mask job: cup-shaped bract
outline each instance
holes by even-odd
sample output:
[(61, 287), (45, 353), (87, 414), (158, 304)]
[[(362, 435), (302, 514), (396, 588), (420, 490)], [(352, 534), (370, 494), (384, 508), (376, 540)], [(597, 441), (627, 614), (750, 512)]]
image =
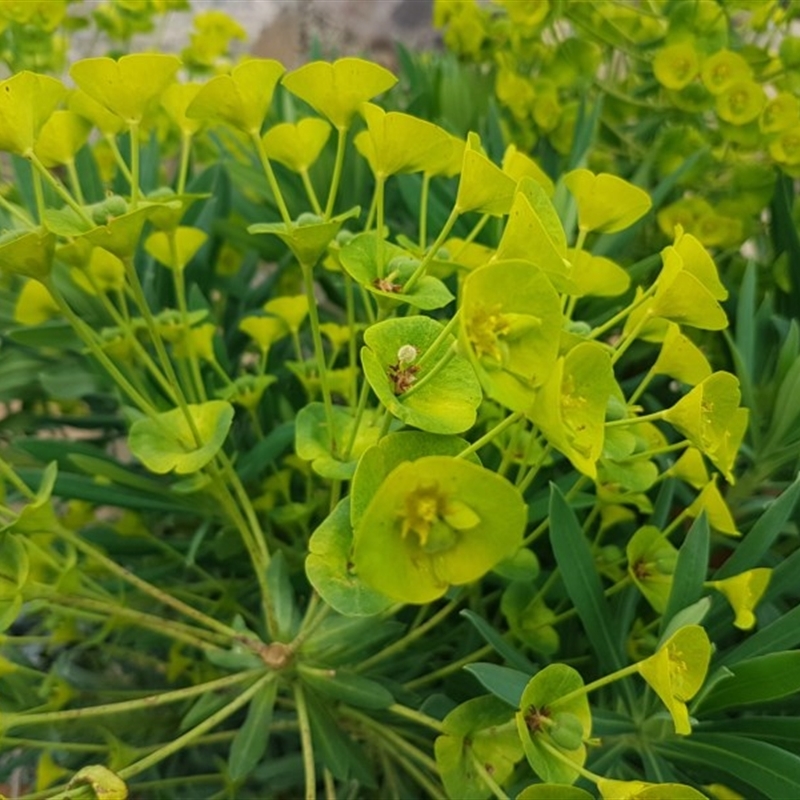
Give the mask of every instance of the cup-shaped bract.
[(662, 48), (657, 51), (653, 63), (653, 70), (656, 78), (661, 85), (671, 90), (681, 90), (690, 84), (700, 72), (700, 60), (696, 48), (689, 42), (679, 42)]
[(0, 82), (0, 150), (22, 156), (29, 154), (33, 149), (41, 131), (48, 119), (64, 98), (68, 90), (55, 78), (24, 71)]
[(173, 471), (180, 475), (198, 472), (215, 457), (222, 447), (233, 420), (234, 409), (227, 401), (214, 400), (198, 404), (190, 404), (186, 407), (192, 423), (188, 420), (184, 410), (178, 408), (150, 417), (139, 419), (130, 428), (128, 443), (131, 451), (151, 472), (163, 474)]
[(260, 315), (253, 315), (243, 318), (238, 326), (240, 330), (252, 339), (263, 353), (267, 353), (272, 344), (290, 333), (284, 321), (274, 316)]
[[(360, 353), (365, 375), (377, 397), (390, 413), (407, 424), (432, 433), (451, 434), (464, 432), (473, 426), (482, 395), (479, 383), (471, 364), (463, 357), (452, 352), (456, 342), (450, 335), (440, 340), (444, 327), (430, 317), (416, 316), (384, 320), (369, 327), (364, 336), (365, 346)], [(426, 352), (435, 345), (437, 349), (430, 353)]]
[(620, 178), (608, 173), (595, 174), (586, 169), (577, 169), (568, 173), (563, 180), (575, 199), (578, 210), (578, 219), (581, 230), (605, 233), (614, 233), (626, 229), (649, 211), (652, 205), (652, 200), (646, 191)]
[(685, 451), (669, 469), (668, 474), (684, 481), (694, 488), (700, 490), (709, 482), (710, 478), (701, 452), (696, 447), (687, 447)]
[(354, 535), (353, 561), (360, 578), (375, 589), (401, 602), (423, 604), (441, 597), (451, 585), (463, 585), (477, 580), (521, 546), (527, 512), (522, 496), (514, 486), (496, 473), (462, 459), (443, 456), (430, 456), (401, 464), (387, 476), (362, 515)]
[(73, 163), (77, 153), (87, 140), (92, 127), (85, 118), (70, 110), (55, 110), (42, 127), (36, 142), (34, 149), (36, 155), (46, 167), (53, 167)]
[(628, 574), (650, 604), (659, 613), (663, 613), (666, 609), (672, 587), (673, 575), (678, 554), (677, 549), (671, 544), (657, 527), (648, 525), (638, 529), (626, 546), (626, 552), (628, 563)]
[(44, 230), (27, 231), (11, 231), (0, 236), (0, 274), (4, 273), (20, 275), (45, 283), (52, 271), (55, 248), (56, 238), (51, 232)]
[(677, 247), (669, 246), (662, 251), (663, 267), (658, 277), (656, 291), (652, 301), (646, 305), (646, 313), (692, 327), (708, 330), (722, 330), (728, 326), (727, 316), (715, 297), (714, 290), (694, 268), (692, 262), (684, 259)]
[(567, 259), (567, 243), (562, 224), (555, 209), (542, 186), (530, 177), (523, 177), (517, 186), (505, 229), (494, 256), (494, 260), (523, 259), (532, 262), (544, 272), (558, 291), (575, 294), (575, 287), (571, 280), (571, 265)]
[(766, 95), (762, 86), (752, 80), (740, 80), (729, 85), (716, 99), (716, 110), (721, 120), (736, 126), (742, 126), (754, 121), (759, 117), (767, 101)]
[(275, 89), (286, 69), (278, 61), (271, 59), (249, 59), (235, 67), (229, 75), (220, 75), (213, 78), (202, 87), (186, 109), (186, 116), (190, 119), (206, 120), (225, 123), (250, 135), (258, 135), (270, 107)]
[(352, 119), (364, 103), (393, 87), (398, 80), (388, 69), (360, 58), (346, 57), (331, 63), (316, 61), (305, 65), (284, 76), (282, 83), (293, 94), (298, 97), (327, 119), (338, 129), (343, 130), (349, 127)]
[(529, 262), (515, 260), (493, 262), (474, 271), (464, 280), (460, 316), (460, 344), (469, 356), (488, 395), (511, 410), (523, 411), (532, 405), (536, 389), (548, 379), (554, 369), (558, 353), (558, 342), (562, 325), (561, 300), (544, 272)]
[(21, 325), (32, 326), (38, 325), (48, 321), (59, 315), (60, 310), (48, 289), (41, 282), (34, 280), (27, 280), (18, 293), (14, 308), (14, 321)]
[(447, 160), (452, 150), (451, 137), (444, 129), (430, 122), (402, 112), (386, 112), (374, 103), (364, 103), (360, 109), (368, 128), (356, 136), (354, 142), (357, 149), (367, 161), (375, 176), (382, 179), (399, 173), (434, 172), (443, 160)]
[(588, 296), (611, 297), (619, 296), (627, 291), (630, 285), (630, 277), (626, 270), (608, 258), (597, 256), (585, 250), (568, 249), (567, 258), (571, 265), (570, 278), (575, 288), (571, 293), (577, 296)]
[(70, 93), (67, 104), (69, 109), (89, 121), (105, 136), (114, 136), (124, 128), (126, 122), (88, 94), (80, 89), (75, 89)]
[(435, 757), (441, 778), (449, 797), (488, 797), (488, 790), (483, 779), (475, 770), (475, 760), (481, 763), (499, 785), (504, 784), (512, 774), (515, 765), (523, 756), (521, 744), (515, 730), (506, 724), (513, 718), (513, 709), (492, 695), (470, 699), (450, 712), (442, 723), (443, 734), (435, 741)]
[(597, 462), (603, 451), (606, 409), (611, 396), (620, 392), (614, 376), (610, 354), (607, 349), (595, 342), (584, 342), (575, 346), (563, 357), (558, 359), (548, 379), (538, 392), (531, 407), (525, 413), (541, 430), (549, 443), (566, 456), (579, 471), (593, 479), (597, 477)]
[(701, 77), (704, 85), (713, 95), (719, 95), (736, 82), (752, 79), (752, 68), (740, 54), (727, 49), (721, 49), (707, 57), (702, 64)]
[(741, 535), (737, 529), (733, 516), (716, 483), (717, 476), (716, 475), (703, 487), (700, 493), (686, 510), (686, 515), (696, 518), (705, 510), (710, 526), (716, 531), (723, 534), (736, 537)]
[(482, 151), (478, 134), (470, 133), (464, 150), (462, 166), (455, 207), (459, 214), (474, 211), (495, 216), (503, 216), (510, 211), (513, 201), (517, 182), (491, 161)]
[(151, 105), (158, 100), (162, 93), (174, 80), (181, 63), (176, 56), (161, 54), (133, 54), (123, 56), (117, 61), (108, 57), (88, 58), (75, 62), (70, 70), (70, 76), (85, 93), (130, 125), (140, 123)]
[(640, 662), (637, 666), (639, 672), (663, 702), (672, 717), (676, 734), (687, 735), (692, 732), (686, 703), (696, 695), (705, 680), (711, 656), (711, 644), (704, 629), (696, 625), (682, 627), (666, 641), (653, 656)]
[(312, 268), (322, 256), (338, 233), (345, 221), (358, 216), (361, 208), (355, 207), (326, 221), (316, 215), (310, 214), (302, 216), (288, 228), (283, 222), (271, 223), (256, 223), (248, 227), (248, 233), (273, 235), (281, 239), (292, 252), (299, 263), (305, 267)]
[(680, 432), (715, 464), (729, 481), (733, 480), (731, 469), (746, 428), (748, 415), (747, 409), (739, 407), (740, 392), (738, 379), (730, 373), (720, 371), (713, 373), (690, 391), (673, 406), (663, 412), (663, 418)]
[(280, 318), (291, 332), (298, 333), (309, 312), (308, 296), (304, 295), (284, 296), (274, 298), (266, 302), (263, 307), (264, 312)]
[(502, 170), (508, 174), (514, 181), (519, 181), (526, 177), (532, 179), (541, 186), (548, 197), (552, 197), (555, 188), (553, 182), (540, 166), (529, 156), (517, 149), (516, 145), (510, 144), (505, 151), (502, 162)]
[(188, 117), (186, 111), (202, 88), (202, 83), (173, 83), (164, 90), (161, 96), (161, 104), (171, 120), (180, 130), (183, 136), (192, 136), (204, 125), (202, 120)]
[(711, 586), (723, 594), (733, 608), (735, 615), (734, 625), (743, 630), (750, 630), (755, 626), (756, 620), (754, 609), (766, 591), (772, 575), (772, 568), (755, 568), (729, 578), (710, 582)]
[(286, 122), (271, 126), (262, 137), (265, 152), (269, 158), (282, 164), (291, 170), (300, 173), (306, 171), (317, 160), (329, 138), (331, 130), (330, 124), (324, 120), (316, 117), (306, 117), (294, 123)]
[(73, 267), (70, 272), (73, 282), (90, 295), (94, 295), (98, 292), (102, 293), (123, 291), (125, 287), (125, 266), (117, 256), (101, 247), (94, 247), (85, 261)]
[[(538, 672), (528, 683), (522, 695), (516, 717), (517, 728), (529, 764), (543, 782), (570, 784), (576, 780), (579, 773), (569, 762), (581, 768), (586, 761), (586, 748), (584, 741), (591, 736), (592, 718), (586, 694), (580, 691), (584, 685), (581, 675), (573, 668), (563, 664), (551, 664)], [(575, 728), (572, 742), (559, 741), (559, 718), (569, 722), (567, 726)], [(553, 753), (552, 748), (559, 749), (561, 758)]]
[(679, 326), (674, 323), (670, 323), (658, 356), (651, 369), (653, 374), (666, 375), (691, 386), (696, 385), (711, 375), (712, 371), (707, 359), (698, 346), (682, 333)]
[(797, 126), (800, 122), (800, 99), (792, 93), (786, 92), (780, 92), (769, 100), (762, 111), (759, 121), (759, 127), (763, 133), (770, 134), (781, 132)]
[(169, 269), (181, 272), (192, 259), (208, 239), (208, 235), (198, 228), (186, 226), (180, 226), (168, 233), (163, 231), (156, 231), (149, 235), (145, 242), (145, 250), (154, 258)]

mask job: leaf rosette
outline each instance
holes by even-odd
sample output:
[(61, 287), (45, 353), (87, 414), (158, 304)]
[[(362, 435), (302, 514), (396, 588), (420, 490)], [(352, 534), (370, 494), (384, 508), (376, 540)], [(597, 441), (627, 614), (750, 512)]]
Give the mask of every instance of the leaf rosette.
[(463, 585), (477, 580), (520, 547), (526, 522), (526, 507), (518, 490), (499, 475), (465, 460), (444, 456), (429, 456), (399, 465), (385, 479), (364, 512), (355, 530), (353, 561), (360, 577), (368, 585), (398, 601), (421, 604), (441, 597), (451, 585)]

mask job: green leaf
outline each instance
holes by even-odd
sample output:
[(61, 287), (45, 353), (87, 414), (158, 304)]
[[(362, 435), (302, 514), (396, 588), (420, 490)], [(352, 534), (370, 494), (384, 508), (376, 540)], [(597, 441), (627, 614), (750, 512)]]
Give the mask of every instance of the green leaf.
[(726, 578), (758, 565), (760, 561), (780, 534), (791, 515), (800, 497), (800, 475), (777, 499), (770, 503), (766, 510), (742, 541), (738, 543), (735, 551), (714, 575), (715, 580)]
[(773, 653), (738, 662), (730, 668), (732, 675), (716, 683), (710, 692), (703, 697), (698, 709), (703, 713), (709, 713), (750, 704), (767, 702), (789, 696), (800, 691), (800, 651), (795, 651)]
[(307, 103), (340, 130), (348, 128), (352, 119), (363, 103), (388, 90), (397, 82), (397, 78), (385, 68), (377, 64), (363, 59), (350, 57), (339, 59), (332, 63), (317, 61), (305, 65), (284, 76), (282, 83), (289, 91)]
[(312, 687), (316, 692), (351, 706), (373, 710), (386, 709), (395, 702), (391, 692), (378, 682), (363, 677), (354, 672), (343, 669), (321, 669), (300, 665), (299, 671), (303, 681)]
[(475, 663), (466, 665), (464, 669), (471, 674), (489, 691), (496, 697), (502, 700), (512, 708), (517, 709), (520, 705), (521, 698), (530, 678), (529, 674), (511, 668), (489, 663)]
[(218, 400), (188, 405), (189, 414), (196, 429), (198, 441), (182, 409), (176, 409), (134, 422), (130, 430), (128, 442), (131, 451), (151, 471), (161, 475), (174, 470), (177, 474), (188, 474), (198, 472), (215, 457), (223, 445), (233, 420), (234, 410), (228, 402)]
[[(439, 342), (444, 326), (429, 317), (414, 316), (384, 320), (369, 327), (364, 336), (366, 347), (362, 348), (361, 357), (366, 377), (381, 403), (396, 417), (407, 424), (433, 433), (446, 434), (462, 433), (473, 426), (482, 396), (479, 383), (474, 371), (467, 360), (454, 352), (455, 340), (450, 336)], [(403, 347), (416, 354), (409, 360), (400, 360)], [(437, 348), (429, 352), (435, 343)]]
[(593, 555), (579, 523), (556, 484), (551, 484), (550, 507), (550, 541), (568, 593), (582, 622), (603, 669), (616, 670), (623, 666), (610, 613), (595, 566)]
[(266, 752), (269, 739), (271, 721), (278, 687), (278, 680), (270, 680), (261, 687), (250, 702), (244, 723), (238, 729), (231, 743), (228, 759), (229, 778), (233, 781), (240, 781), (247, 777), (260, 763)]
[[(586, 694), (579, 691), (585, 686), (577, 670), (563, 664), (551, 664), (533, 677), (526, 687), (521, 699), (520, 709), (516, 715), (517, 728), (529, 764), (542, 781), (569, 784), (576, 780), (579, 773), (564, 761), (571, 761), (580, 768), (586, 761), (586, 747), (582, 742), (591, 736), (592, 719)], [(569, 715), (567, 719), (578, 719), (578, 743), (575, 747), (558, 745), (552, 734), (558, 731), (560, 715)], [(559, 750), (563, 758), (557, 756), (551, 752), (553, 748)]]
[(654, 784), (636, 780), (632, 781), (625, 781), (602, 779), (596, 782), (603, 800), (707, 800), (707, 796), (687, 785), (669, 782), (665, 783)]
[(190, 119), (209, 120), (222, 122), (251, 135), (258, 135), (271, 104), (274, 91), (285, 69), (277, 60), (254, 58), (246, 60), (233, 69), (229, 75), (218, 75), (203, 85), (186, 109), (186, 116)]
[(150, 104), (157, 100), (174, 78), (181, 65), (180, 60), (174, 55), (142, 53), (122, 56), (118, 61), (105, 57), (81, 59), (72, 65), (69, 74), (78, 86), (88, 95), (129, 124), (141, 121)]
[(796, 606), (768, 625), (758, 631), (722, 656), (718, 664), (730, 667), (743, 660), (764, 654), (790, 649), (800, 644), (800, 606)]
[(678, 553), (669, 596), (662, 618), (661, 625), (662, 633), (678, 611), (699, 601), (703, 593), (703, 585), (708, 567), (710, 532), (706, 515), (702, 513), (693, 523)]
[(458, 614), (468, 620), (487, 643), (491, 645), (500, 656), (510, 665), (516, 669), (529, 673), (534, 671), (538, 668), (524, 655), (517, 650), (492, 626), (485, 620), (473, 612), (465, 609)]
[(800, 758), (772, 745), (752, 739), (731, 734), (714, 734), (697, 732), (690, 738), (673, 743), (658, 743), (656, 749), (671, 760), (697, 765), (704, 769), (710, 768), (720, 770), (753, 787), (758, 794), (762, 794), (771, 800), (782, 800), (800, 796)]
[(341, 501), (313, 533), (308, 545), (309, 551), (305, 564), (306, 573), (310, 582), (325, 602), (338, 612), (346, 616), (372, 616), (383, 611), (391, 605), (392, 601), (384, 595), (366, 586), (360, 579), (351, 562), (351, 554), (353, 533), (350, 521), (350, 497)]
[(353, 560), (361, 577), (368, 585), (401, 602), (424, 603), (442, 596), (451, 585), (467, 584), (479, 578), (520, 546), (526, 520), (526, 509), (518, 490), (501, 476), (467, 461), (443, 456), (428, 456), (399, 466), (388, 475), (368, 506), (355, 530)]

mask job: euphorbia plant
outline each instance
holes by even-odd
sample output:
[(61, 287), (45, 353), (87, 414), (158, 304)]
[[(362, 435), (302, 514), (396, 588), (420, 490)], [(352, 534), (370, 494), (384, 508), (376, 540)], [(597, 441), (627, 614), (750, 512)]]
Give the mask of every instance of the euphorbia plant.
[[(309, 64), (287, 75), (276, 61), (252, 59), (192, 90), (173, 83), (182, 65), (170, 56), (139, 55), (76, 62), (71, 75), (106, 116), (84, 111), (119, 155), (116, 194), (98, 198), (81, 177), (68, 189), (35, 151), (66, 90), (58, 81), (24, 73), (0, 85), (8, 127), (2, 142), (32, 186), (33, 207), (5, 198), (8, 227), (0, 258), (19, 321), (51, 321), (10, 331), (4, 357), (39, 343), (44, 358), (59, 352), (90, 385), (65, 397), (43, 379), (24, 400), (40, 424), (52, 409), (94, 432), (91, 446), (18, 434), (0, 465), (4, 487), (0, 534), (4, 677), (3, 740), (36, 763), (37, 787), (28, 797), (126, 796), (128, 784), (139, 791), (233, 793), (241, 797), (290, 792), (334, 797), (349, 784), (356, 794), (503, 797), (530, 782), (590, 780), (605, 797), (653, 795), (648, 783), (701, 784), (694, 776), (631, 772), (629, 756), (679, 761), (694, 724), (687, 705), (701, 691), (710, 661), (705, 585), (731, 599), (740, 627), (751, 627), (767, 580), (752, 572), (765, 550), (752, 545), (724, 575), (709, 574), (709, 531), (733, 537), (708, 467), (731, 479), (746, 420), (735, 377), (707, 366), (686, 330), (724, 328), (723, 294), (714, 263), (694, 237), (677, 229), (655, 281), (630, 295), (627, 269), (590, 252), (601, 236), (633, 224), (651, 205), (646, 193), (614, 176), (578, 170), (564, 180), (577, 206), (577, 230), (566, 229), (549, 197), (554, 187), (538, 165), (510, 150), (500, 167), (486, 155), (476, 134), (461, 143), (437, 126), (371, 102), (395, 83), (391, 72), (358, 58)], [(268, 200), (246, 232), (220, 199), (228, 190), (216, 166), (193, 178), (190, 147), (206, 127), (263, 173)], [(421, 218), (411, 237), (387, 228), (386, 186), (399, 173), (422, 173)], [(632, 347), (650, 354), (653, 370), (682, 382), (681, 396), (665, 407), (640, 407), (641, 388), (623, 379)], [(182, 133), (183, 156), (159, 189), (143, 183), (152, 170), (141, 137), (165, 116)], [(261, 272), (222, 264), (220, 231), (253, 248), (278, 241), (279, 264)], [(345, 167), (359, 153), (375, 177), (368, 212), (338, 207)], [(300, 150), (285, 127), (264, 125), (278, 85), (322, 115), (293, 119)], [(445, 224), (429, 238), (425, 211), (433, 182), (456, 175), (459, 183)], [(676, 482), (699, 501), (669, 523), (670, 498)], [(314, 170), (330, 128), (338, 131), (330, 175)], [(465, 665), (493, 695), (466, 699), (477, 690), (452, 681)], [(578, 616), (588, 639), (561, 645), (558, 634)], [(473, 242), (491, 217), (502, 233), (492, 247)], [(608, 599), (625, 602), (620, 630), (612, 633)], [(783, 525), (797, 494), (795, 490), (767, 523)], [(731, 619), (717, 607), (716, 634), (723, 641)], [(602, 297), (602, 313), (583, 318), (591, 295)], [(144, 730), (137, 720), (156, 705), (160, 717)], [(480, 662), (495, 647), (509, 667)], [(241, 206), (252, 211), (253, 186), (242, 186)], [(677, 348), (694, 356), (694, 370), (670, 354)], [(529, 657), (571, 660), (539, 669)], [(659, 701), (626, 678), (643, 676)], [(614, 739), (611, 712), (621, 718), (625, 735)], [(595, 718), (611, 732), (592, 739)], [(699, 518), (681, 542), (685, 516)], [(585, 694), (602, 688), (594, 711)], [(44, 648), (28, 659), (23, 643)], [(675, 724), (663, 726), (664, 704)]]

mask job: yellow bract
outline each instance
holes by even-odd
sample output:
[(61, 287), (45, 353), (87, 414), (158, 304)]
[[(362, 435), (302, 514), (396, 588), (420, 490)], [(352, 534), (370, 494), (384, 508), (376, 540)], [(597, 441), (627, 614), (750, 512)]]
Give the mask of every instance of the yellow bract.
[(206, 120), (222, 122), (251, 135), (259, 133), (270, 106), (275, 88), (285, 69), (279, 62), (271, 59), (249, 59), (238, 66), (228, 75), (221, 75), (213, 78), (201, 88), (186, 110), (186, 116), (190, 119)]
[(300, 120), (296, 123), (281, 123), (270, 128), (264, 135), (262, 139), (267, 156), (296, 172), (304, 172), (317, 160), (330, 136), (331, 128), (329, 123), (319, 118), (309, 117)]
[(43, 284), (35, 280), (27, 280), (18, 294), (14, 310), (14, 321), (23, 325), (34, 326), (44, 323), (57, 316), (60, 312), (59, 308), (49, 291)]
[(577, 169), (568, 173), (564, 178), (565, 184), (576, 199), (580, 229), (593, 232), (612, 233), (623, 230), (631, 225), (650, 210), (652, 202), (647, 192), (622, 179), (607, 173), (595, 174), (585, 169)]
[(289, 91), (307, 103), (339, 129), (347, 129), (363, 103), (388, 90), (397, 82), (397, 78), (382, 66), (357, 58), (343, 58), (331, 63), (318, 61), (307, 64), (283, 77), (283, 84)]
[(53, 78), (24, 71), (0, 83), (0, 150), (20, 155), (29, 154), (33, 149), (40, 132), (50, 116), (65, 96), (67, 91), (61, 82)]
[(45, 166), (53, 167), (74, 162), (75, 155), (86, 142), (92, 127), (85, 118), (70, 110), (56, 110), (49, 118), (42, 127), (34, 148), (35, 153)]
[(194, 227), (180, 226), (170, 233), (159, 231), (152, 233), (145, 242), (145, 249), (151, 256), (164, 265), (173, 270), (182, 271), (206, 241), (208, 237), (204, 231)]
[(202, 120), (187, 117), (186, 112), (189, 106), (195, 98), (202, 87), (202, 84), (196, 83), (176, 84), (169, 85), (161, 96), (161, 104), (171, 119), (185, 137), (195, 134), (202, 126)]
[(734, 625), (743, 630), (748, 630), (754, 627), (756, 620), (753, 611), (767, 589), (773, 570), (769, 568), (756, 568), (727, 579), (709, 582), (711, 586), (721, 592), (726, 598), (732, 607), (736, 615)]
[(181, 64), (177, 57), (163, 54), (133, 54), (124, 56), (117, 61), (107, 57), (83, 59), (75, 63), (70, 70), (70, 75), (78, 86), (91, 97), (130, 125), (140, 123), (151, 103), (155, 102), (173, 80)]
[(693, 45), (689, 43), (677, 43), (660, 49), (656, 54), (653, 64), (653, 69), (657, 80), (668, 89), (678, 90), (682, 89), (691, 83), (700, 71), (700, 62), (698, 54)]

